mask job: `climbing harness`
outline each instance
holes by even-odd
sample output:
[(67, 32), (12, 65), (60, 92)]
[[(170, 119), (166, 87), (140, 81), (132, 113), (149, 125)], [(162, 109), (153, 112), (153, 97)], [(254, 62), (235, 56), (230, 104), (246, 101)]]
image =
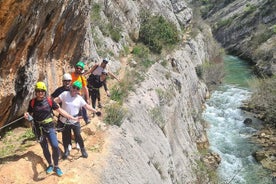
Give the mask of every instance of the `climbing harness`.
[(77, 126), (79, 125), (74, 124), (77, 122), (71, 122), (69, 119), (62, 116), (60, 116), (59, 119), (59, 121), (63, 124), (62, 127), (58, 126), (57, 128), (56, 126), (56, 130), (59, 132), (62, 132), (65, 128), (65, 126), (70, 125)]
[[(35, 136), (37, 142), (40, 142), (38, 143), (42, 142), (43, 138), (44, 134), (43, 136), (43, 131), (47, 133), (49, 133), (49, 131), (43, 127), (39, 125), (41, 125), (42, 124), (38, 122), (39, 124), (37, 125), (39, 126), (35, 125), (33, 117), (30, 115), (28, 115), (28, 121), (30, 121), (32, 125), (32, 130)], [(48, 119), (50, 119), (49, 117)]]
[(0, 130), (1, 130), (6, 127), (24, 118), (24, 116), (23, 116), (19, 118), (1, 127)]

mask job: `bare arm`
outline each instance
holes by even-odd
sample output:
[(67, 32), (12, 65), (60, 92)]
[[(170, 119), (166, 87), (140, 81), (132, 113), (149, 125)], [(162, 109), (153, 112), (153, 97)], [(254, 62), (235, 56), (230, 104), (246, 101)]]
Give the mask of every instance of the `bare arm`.
[(78, 117), (74, 117), (66, 112), (66, 111), (61, 108), (56, 109), (57, 113), (58, 112), (63, 116), (68, 119), (74, 120), (75, 121), (79, 121), (79, 118)]
[(54, 98), (54, 100), (57, 104), (61, 103), (61, 99), (59, 97), (55, 97), (57, 98)]
[(84, 107), (83, 105), (84, 108), (95, 113), (97, 112), (97, 110), (93, 108), (88, 104), (87, 103)]
[(109, 75), (113, 78), (115, 78), (119, 83), (120, 81), (113, 73), (109, 71), (108, 74)]
[(90, 74), (94, 72), (93, 71), (98, 67), (98, 64), (95, 64), (92, 68), (83, 74), (84, 75)]

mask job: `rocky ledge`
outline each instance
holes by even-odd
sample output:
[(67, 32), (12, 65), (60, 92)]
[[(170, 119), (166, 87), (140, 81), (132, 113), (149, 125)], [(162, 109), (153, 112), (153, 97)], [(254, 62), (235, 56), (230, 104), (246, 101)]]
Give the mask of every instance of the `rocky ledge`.
[(273, 171), (275, 176), (276, 176), (276, 130), (274, 127), (270, 127), (266, 126), (268, 127), (263, 128), (254, 134), (251, 138), (251, 140), (261, 146), (261, 149), (253, 153), (254, 158), (260, 163), (261, 163), (263, 167)]

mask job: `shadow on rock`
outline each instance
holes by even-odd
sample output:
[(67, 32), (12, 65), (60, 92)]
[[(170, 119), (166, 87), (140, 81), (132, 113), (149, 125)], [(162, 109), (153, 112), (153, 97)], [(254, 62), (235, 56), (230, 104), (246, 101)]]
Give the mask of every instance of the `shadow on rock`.
[[(15, 162), (21, 159), (26, 159), (24, 160), (28, 161), (32, 163), (32, 169), (34, 174), (33, 176), (33, 180), (36, 181), (40, 181), (46, 178), (44, 177), (40, 178), (39, 175), (42, 174), (37, 171), (38, 165), (41, 165), (43, 169), (44, 167), (46, 170), (47, 165), (43, 162), (43, 158), (40, 156), (36, 154), (32, 151), (28, 151), (28, 152), (22, 155), (17, 155), (9, 156), (2, 158), (0, 158), (0, 164), (4, 164), (6, 162)], [(44, 170), (43, 172), (45, 172)]]

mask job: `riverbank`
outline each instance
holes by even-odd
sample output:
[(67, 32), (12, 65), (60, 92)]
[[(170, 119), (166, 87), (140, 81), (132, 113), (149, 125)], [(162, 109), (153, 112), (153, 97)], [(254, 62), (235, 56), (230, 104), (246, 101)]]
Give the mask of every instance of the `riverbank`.
[(262, 128), (252, 135), (251, 140), (255, 143), (259, 145), (261, 149), (260, 149), (253, 153), (254, 158), (260, 163), (261, 163), (263, 167), (272, 171), (273, 172), (273, 176), (276, 177), (276, 130), (274, 127), (266, 125), (266, 126)]
[[(257, 162), (253, 153), (259, 153), (258, 151), (263, 147), (252, 139), (253, 135), (257, 135), (261, 129), (260, 122), (259, 120), (255, 119), (253, 115), (245, 112), (240, 108), (245, 101), (249, 99), (252, 94), (250, 87), (246, 81), (252, 77), (252, 69), (250, 65), (236, 57), (232, 56), (225, 56), (224, 61), (226, 75), (221, 85), (212, 93), (211, 98), (206, 101), (206, 109), (202, 116), (210, 125), (208, 131), (208, 137), (210, 144), (210, 149), (215, 152), (218, 153), (221, 158), (221, 162), (217, 170), (219, 183), (227, 183), (230, 181), (241, 184), (246, 183), (273, 183), (270, 171)], [(246, 124), (248, 119), (252, 119), (252, 123)]]

